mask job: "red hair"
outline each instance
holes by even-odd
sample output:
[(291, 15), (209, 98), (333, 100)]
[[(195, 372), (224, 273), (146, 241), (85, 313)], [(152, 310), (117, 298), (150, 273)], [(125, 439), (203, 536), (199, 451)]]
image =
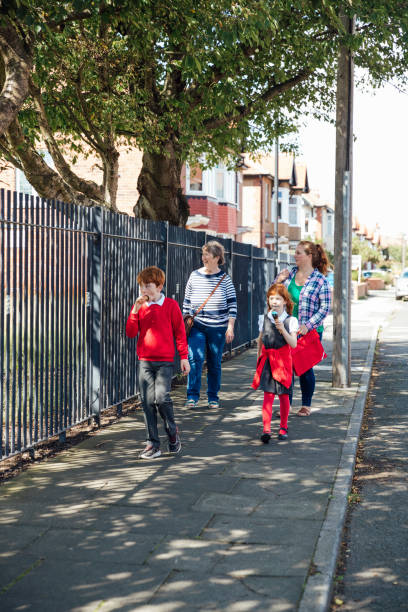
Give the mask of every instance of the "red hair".
[(159, 268), (155, 266), (150, 266), (140, 271), (137, 277), (137, 282), (139, 285), (143, 283), (145, 286), (149, 283), (153, 283), (157, 286), (165, 284), (165, 273)]
[(316, 243), (307, 240), (303, 240), (298, 243), (298, 246), (301, 246), (306, 254), (312, 256), (312, 266), (320, 271), (323, 275), (327, 275), (328, 264), (329, 264), (327, 256), (324, 249), (320, 244)]
[(286, 311), (288, 315), (292, 315), (294, 305), (292, 300), (285, 285), (277, 283), (275, 283), (268, 289), (267, 294), (267, 303), (268, 311), (272, 310), (269, 305), (269, 296), (276, 294), (280, 295), (283, 299), (286, 307)]

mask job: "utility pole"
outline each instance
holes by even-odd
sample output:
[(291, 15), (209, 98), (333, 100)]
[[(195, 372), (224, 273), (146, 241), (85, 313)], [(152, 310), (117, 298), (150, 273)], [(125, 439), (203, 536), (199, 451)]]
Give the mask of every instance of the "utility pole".
[[(354, 65), (352, 52), (346, 47), (342, 46), (339, 51), (337, 82), (336, 126), (336, 160), (335, 193), (334, 272), (333, 327), (333, 340), (332, 383), (333, 387), (349, 387), (351, 383), (351, 340), (350, 336), (351, 308), (351, 263), (352, 203), (352, 163), (353, 141), (353, 109)], [(352, 35), (355, 28), (355, 19), (342, 16), (342, 22), (347, 32)]]
[(279, 195), (278, 197), (279, 185), (279, 143), (278, 136), (276, 136), (275, 147), (275, 166), (274, 189), (274, 193), (275, 217), (274, 221), (275, 239), (276, 266), (276, 274), (279, 274), (278, 261), (279, 253), (278, 249), (279, 243), (279, 238), (278, 219), (279, 221), (278, 209)]

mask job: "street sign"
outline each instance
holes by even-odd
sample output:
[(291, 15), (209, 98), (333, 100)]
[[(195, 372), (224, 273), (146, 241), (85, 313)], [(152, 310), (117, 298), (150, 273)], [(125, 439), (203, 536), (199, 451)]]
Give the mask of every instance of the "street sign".
[(352, 255), (351, 260), (351, 266), (352, 270), (356, 270), (361, 269), (361, 255)]

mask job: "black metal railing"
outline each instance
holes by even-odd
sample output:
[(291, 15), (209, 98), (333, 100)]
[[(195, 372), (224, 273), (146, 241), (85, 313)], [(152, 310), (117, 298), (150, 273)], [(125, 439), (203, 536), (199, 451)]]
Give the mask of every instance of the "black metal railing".
[[(138, 271), (149, 265), (157, 265), (166, 271), (166, 294), (182, 304), (186, 282), (191, 271), (201, 266), (201, 246), (213, 236), (172, 226), (167, 223), (142, 220), (98, 208), (89, 208), (3, 191), (0, 195), (0, 320), (2, 340), (0, 355), (0, 460), (34, 447), (36, 443), (64, 433), (67, 429), (92, 417), (98, 419), (102, 410), (116, 405), (120, 411), (122, 403), (137, 394), (135, 341), (125, 338), (125, 325), (129, 311), (138, 293), (136, 279)], [(225, 270), (231, 275), (236, 289), (239, 311), (234, 342), (228, 347), (230, 351), (249, 344), (258, 334), (258, 316), (265, 310), (265, 292), (275, 276), (276, 264), (272, 251), (217, 237), (224, 246), (226, 254)]]

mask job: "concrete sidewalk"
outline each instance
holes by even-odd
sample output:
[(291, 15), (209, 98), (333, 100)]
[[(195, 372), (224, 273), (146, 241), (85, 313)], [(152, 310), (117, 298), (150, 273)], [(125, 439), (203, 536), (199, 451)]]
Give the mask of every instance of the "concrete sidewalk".
[[(353, 304), (353, 388), (339, 391), (331, 387), (330, 358), (318, 368), (315, 406), (311, 418), (299, 418), (294, 415), (299, 406), (299, 387), (295, 387), (293, 412), (289, 420), (289, 442), (278, 442), (275, 436), (266, 447), (260, 443), (262, 394), (249, 388), (255, 365), (255, 350), (248, 351), (223, 365), (222, 407), (219, 412), (209, 412), (203, 403), (200, 411), (190, 412), (183, 410), (184, 388), (179, 388), (174, 394), (183, 444), (183, 454), (147, 461), (136, 459), (145, 437), (142, 416), (128, 417), (74, 448), (33, 467), (0, 488), (0, 610), (82, 611), (134, 610), (162, 612), (213, 610), (233, 612), (254, 611), (324, 610), (328, 607), (332, 580), (373, 354), (378, 325), (392, 308), (399, 308), (390, 293), (380, 292), (366, 301)], [(331, 356), (331, 335), (328, 329), (323, 340), (326, 349)], [(277, 434), (279, 420), (272, 420)]]

